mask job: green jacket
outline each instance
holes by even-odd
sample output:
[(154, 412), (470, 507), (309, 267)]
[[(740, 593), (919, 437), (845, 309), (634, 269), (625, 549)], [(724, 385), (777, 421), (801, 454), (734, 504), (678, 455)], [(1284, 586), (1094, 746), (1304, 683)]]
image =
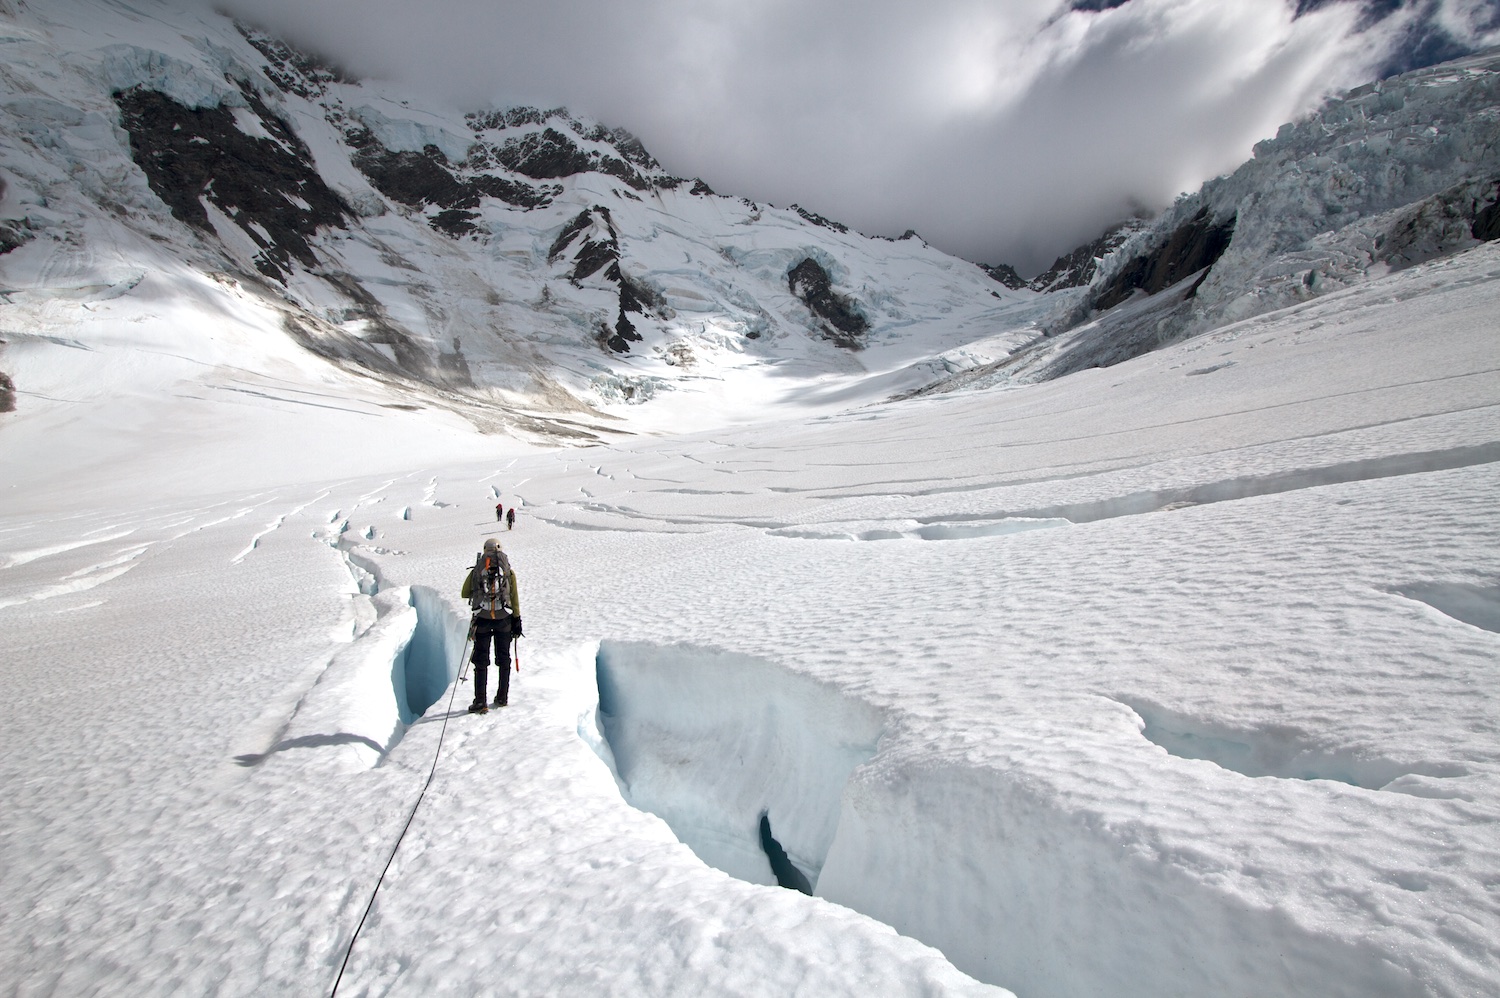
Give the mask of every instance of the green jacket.
[[(476, 618), (491, 619), (499, 619), (506, 616), (501, 608), (489, 609), (480, 604), (476, 605), (475, 597), (474, 569), (471, 568), (464, 578), (461, 589), (461, 597), (470, 601)], [(511, 568), (505, 553), (499, 552), (499, 560), (504, 572), (511, 617), (520, 617), (520, 612), (518, 586), (515, 572)]]

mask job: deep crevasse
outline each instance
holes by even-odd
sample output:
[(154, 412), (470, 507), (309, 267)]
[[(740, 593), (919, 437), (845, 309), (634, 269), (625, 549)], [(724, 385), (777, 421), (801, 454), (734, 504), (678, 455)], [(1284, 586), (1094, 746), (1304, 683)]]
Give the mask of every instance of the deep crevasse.
[(832, 687), (766, 660), (706, 649), (604, 641), (597, 654), (599, 749), (631, 804), (660, 816), (703, 861), (745, 881), (777, 884), (760, 837), (760, 815), (818, 896), (874, 917), (940, 950), (961, 970), (980, 980), (1034, 996), (1263, 994), (1414, 995), (1425, 993), (1420, 983), (1371, 948), (1318, 934), (1299, 921), (1294, 910), (1253, 904), (1196, 876), (1190, 866), (1159, 856), (1124, 830), (1101, 826), (1039, 787), (1003, 771), (968, 768), (902, 752), (883, 712)]

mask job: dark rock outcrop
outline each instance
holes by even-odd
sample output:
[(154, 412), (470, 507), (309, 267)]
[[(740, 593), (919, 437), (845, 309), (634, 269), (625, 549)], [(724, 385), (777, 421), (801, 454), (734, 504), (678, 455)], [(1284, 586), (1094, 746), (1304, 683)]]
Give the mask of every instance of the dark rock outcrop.
[(329, 84), (337, 82), (358, 82), (342, 69), (320, 58), (295, 50), (281, 41), (260, 31), (236, 23), (236, 28), (243, 37), (264, 56), (267, 61), (264, 71), (271, 82), (284, 92), (296, 95), (308, 100), (315, 100), (325, 93)]
[(593, 210), (601, 217), (604, 231), (595, 238), (586, 238), (575, 254), (575, 266), (570, 278), (576, 282), (581, 281), (605, 267), (615, 267), (618, 275), (617, 266), (620, 254), (618, 236), (608, 209), (597, 205)]
[(1494, 184), (1494, 201), (1477, 212), (1471, 226), (1471, 232), (1474, 238), (1483, 241), (1488, 241), (1500, 238), (1500, 180)]
[(549, 263), (554, 262), (559, 255), (565, 251), (575, 237), (592, 223), (592, 209), (582, 212), (566, 225), (550, 248), (547, 259)]
[(153, 191), (167, 204), (175, 218), (208, 233), (215, 232), (202, 201), (207, 200), (237, 224), (259, 248), (254, 264), (266, 276), (285, 281), (293, 259), (312, 269), (317, 264), (309, 240), (320, 226), (343, 227), (353, 210), (322, 181), (308, 149), (290, 128), (267, 109), (252, 89), (242, 89), (248, 107), (270, 136), (248, 135), (237, 126), (233, 110), (226, 106), (193, 109), (162, 93), (140, 87), (115, 94), (135, 162), (142, 168)]
[(509, 127), (520, 127), (543, 124), (551, 118), (564, 113), (562, 107), (544, 111), (534, 107), (523, 106), (499, 110), (472, 113), (466, 116), (466, 120), (476, 132), (487, 130), (502, 130)]
[(496, 156), (507, 169), (537, 179), (554, 179), (590, 171), (594, 165), (593, 160), (563, 133), (549, 127), (540, 132), (530, 132), (521, 137), (509, 139), (496, 150)]
[(1140, 219), (1131, 219), (1110, 227), (1096, 239), (1057, 258), (1049, 269), (1029, 282), (1030, 289), (1041, 292), (1051, 292), (1088, 285), (1096, 274), (1101, 261), (1131, 237), (1144, 229), (1147, 223)]
[(14, 384), (11, 378), (3, 372), (0, 372), (0, 413), (15, 411), (16, 405)]
[(0, 221), (0, 255), (4, 255), (23, 245), (34, 237), (28, 220), (24, 219)]
[(1019, 290), (1028, 287), (1028, 282), (1021, 278), (1014, 268), (1007, 264), (993, 265), (979, 264), (980, 268), (991, 278), (1011, 290)]
[(618, 353), (629, 353), (631, 342), (639, 342), (643, 339), (623, 309), (619, 312), (613, 333), (606, 341), (610, 349)]
[(662, 315), (665, 311), (665, 300), (661, 295), (646, 285), (623, 274), (616, 263), (608, 274), (620, 283), (620, 307), (622, 312), (633, 312), (644, 315)]
[(812, 224), (846, 234), (849, 230), (847, 225), (829, 219), (821, 215), (803, 208), (796, 204), (789, 206), (804, 219)]
[(671, 316), (663, 297), (644, 283), (631, 279), (620, 270), (619, 263), (611, 264), (604, 276), (619, 283), (619, 310), (615, 328), (615, 335), (609, 339), (608, 345), (617, 352), (629, 352), (631, 342), (640, 342), (642, 338), (628, 317), (627, 312), (651, 318), (665, 318)]
[(636, 190), (641, 191), (648, 189), (651, 185), (638, 172), (621, 160), (610, 156), (601, 156), (598, 160), (596, 168), (598, 172), (618, 178)]
[(448, 170), (446, 157), (434, 146), (429, 145), (421, 152), (387, 150), (366, 131), (348, 136), (349, 144), (356, 149), (353, 162), (378, 190), (393, 200), (414, 208), (435, 205), (445, 209), (475, 207), (478, 203), (478, 196), (463, 184)]
[[(1500, 189), (1500, 177), (1463, 182), (1386, 215), (1384, 230), (1377, 233), (1371, 255), (1373, 260), (1399, 270), (1470, 248), (1475, 240), (1486, 241), (1500, 237), (1500, 207), (1496, 204)], [(1310, 288), (1316, 287), (1317, 277), (1310, 271), (1306, 282)]]
[(1216, 221), (1205, 207), (1175, 230), (1151, 252), (1137, 256), (1113, 275), (1094, 297), (1092, 307), (1098, 311), (1108, 310), (1130, 298), (1137, 290), (1154, 295), (1191, 274), (1202, 271), (1203, 275), (1185, 295), (1191, 298), (1209, 269), (1229, 247), (1237, 220), (1234, 215), (1223, 221)]
[(619, 236), (608, 208), (596, 205), (576, 216), (563, 228), (549, 249), (548, 262), (555, 262), (577, 243), (569, 279), (576, 284), (602, 271), (602, 279), (618, 286), (618, 312), (613, 328), (601, 325), (599, 343), (615, 352), (628, 353), (632, 343), (643, 340), (629, 314), (652, 318), (666, 318), (671, 314), (662, 296), (642, 281), (630, 278), (622, 271)]
[[(620, 156), (613, 166), (603, 167), (603, 162), (615, 158), (585, 152), (555, 128), (507, 143), (509, 150), (500, 160), (511, 168), (518, 169), (505, 160), (510, 156), (525, 158), (548, 146), (562, 156), (562, 160), (548, 164), (545, 155), (534, 162), (533, 169), (546, 170), (576, 165), (586, 158), (591, 164), (597, 156), (600, 166), (585, 166), (567, 173), (548, 173), (546, 177), (559, 177), (593, 168), (615, 176), (639, 175), (624, 165), (629, 164), (649, 172), (660, 171), (660, 165), (646, 149), (640, 139), (625, 129), (597, 124), (588, 126), (569, 115), (566, 109), (561, 107), (543, 111), (533, 107), (517, 107), (507, 109), (467, 114), (465, 120), (477, 135), (483, 132), (548, 125), (550, 121), (564, 125), (586, 141), (611, 145)], [(542, 180), (542, 175), (517, 170)]]
[(820, 264), (808, 256), (788, 272), (788, 283), (791, 293), (804, 302), (817, 318), (822, 320), (825, 336), (837, 345), (853, 351), (864, 347), (862, 336), (868, 329), (868, 322), (851, 299), (834, 291), (830, 275)]
[(580, 235), (588, 233), (573, 255), (574, 265), (568, 278), (576, 284), (606, 267), (611, 268), (604, 277), (618, 282), (619, 241), (609, 209), (603, 206), (596, 205), (574, 217), (554, 241), (549, 251), (548, 262), (555, 262), (573, 243)]
[(517, 207), (529, 209), (549, 205), (562, 188), (554, 186), (539, 188), (488, 173), (462, 178), (454, 172), (448, 160), (436, 146), (429, 145), (421, 152), (388, 150), (365, 129), (355, 129), (345, 138), (356, 150), (352, 161), (379, 191), (395, 201), (417, 209), (433, 206), (440, 210), (428, 220), (433, 227), (458, 237), (472, 231), (481, 197), (491, 197)]

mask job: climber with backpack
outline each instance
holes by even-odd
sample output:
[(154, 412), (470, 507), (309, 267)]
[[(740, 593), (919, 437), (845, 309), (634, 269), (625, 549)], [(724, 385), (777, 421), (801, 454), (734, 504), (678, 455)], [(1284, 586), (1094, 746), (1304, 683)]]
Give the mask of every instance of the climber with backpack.
[(492, 704), (496, 707), (508, 706), (510, 647), (512, 639), (523, 636), (516, 577), (496, 539), (488, 538), (462, 585), (461, 596), (469, 600), (473, 614), (471, 626), (473, 649), (470, 660), (474, 667), (475, 699), (468, 709), (472, 713), (485, 713), (490, 708), (486, 701), (487, 674), (492, 643), (498, 672), (496, 693)]

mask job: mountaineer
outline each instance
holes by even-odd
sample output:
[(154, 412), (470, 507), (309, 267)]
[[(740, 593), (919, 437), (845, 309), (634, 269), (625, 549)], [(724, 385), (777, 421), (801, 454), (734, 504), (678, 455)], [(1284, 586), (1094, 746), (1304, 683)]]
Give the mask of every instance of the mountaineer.
[(510, 647), (512, 639), (523, 636), (516, 577), (496, 538), (488, 538), (462, 585), (461, 596), (468, 599), (473, 613), (471, 628), (473, 651), (470, 660), (474, 667), (475, 699), (468, 709), (472, 713), (487, 713), (486, 692), (491, 642), (494, 647), (495, 663), (498, 668), (496, 693), (492, 704), (497, 707), (508, 706)]

